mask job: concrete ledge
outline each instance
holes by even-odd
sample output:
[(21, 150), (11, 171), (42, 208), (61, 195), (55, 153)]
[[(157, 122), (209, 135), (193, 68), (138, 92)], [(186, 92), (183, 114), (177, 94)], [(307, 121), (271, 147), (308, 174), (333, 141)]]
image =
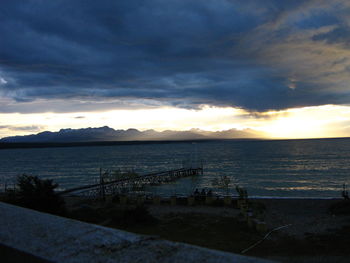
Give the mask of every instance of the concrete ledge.
[(269, 261), (208, 249), (190, 245), (162, 240), (147, 236), (138, 235), (131, 233), (60, 217), (31, 210), (7, 204), (0, 202), (0, 243), (5, 245), (50, 261), (71, 263), (76, 262), (140, 262), (144, 263), (153, 262), (180, 262), (206, 262), (218, 263), (224, 262), (261, 263)]

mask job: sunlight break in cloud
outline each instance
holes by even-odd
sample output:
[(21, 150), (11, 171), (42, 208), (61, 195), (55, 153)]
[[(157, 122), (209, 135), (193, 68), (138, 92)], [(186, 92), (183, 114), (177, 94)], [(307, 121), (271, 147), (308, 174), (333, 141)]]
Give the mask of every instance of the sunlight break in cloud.
[[(279, 111), (270, 111), (262, 113), (252, 113), (236, 108), (230, 108), (204, 107), (199, 110), (193, 110), (173, 108), (148, 109), (146, 110), (117, 110), (98, 112), (60, 113), (26, 114), (13, 113), (5, 114), (0, 114), (1, 123), (6, 123), (9, 125), (0, 127), (0, 136), (3, 137), (18, 134), (22, 135), (45, 130), (56, 131), (66, 127), (75, 128), (98, 127), (107, 125), (112, 128), (121, 129), (136, 128), (140, 130), (154, 129), (160, 131), (169, 129), (176, 130), (189, 130), (193, 128), (197, 128), (209, 131), (219, 131), (231, 129), (236, 129), (240, 130), (249, 129), (253, 130), (261, 134), (261, 137), (274, 139), (295, 138), (306, 138), (339, 137), (348, 136), (350, 129), (350, 106), (342, 106), (326, 105), (322, 106), (309, 107)], [(31, 126), (32, 122), (38, 124), (37, 126)]]

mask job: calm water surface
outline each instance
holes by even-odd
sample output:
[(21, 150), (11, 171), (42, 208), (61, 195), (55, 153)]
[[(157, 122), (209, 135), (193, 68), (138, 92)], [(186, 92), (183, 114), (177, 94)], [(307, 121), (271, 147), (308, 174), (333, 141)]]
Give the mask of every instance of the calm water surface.
[(236, 184), (246, 187), (250, 196), (299, 197), (339, 197), (343, 183), (349, 183), (350, 161), (350, 139), (323, 139), (319, 140), (258, 141), (210, 141), (193, 143), (189, 142), (183, 143), (125, 145), (94, 147), (50, 148), (26, 149), (10, 149), (0, 150), (0, 185), (13, 183), (17, 175), (24, 173), (52, 179), (59, 184), (61, 189), (65, 189), (96, 182), (99, 175), (99, 168), (107, 169), (132, 168), (140, 174), (177, 168), (181, 167), (183, 161), (193, 159), (196, 151), (198, 159), (203, 160), (204, 170), (204, 175), (196, 178), (184, 178), (175, 183), (155, 188), (151, 191), (166, 195), (173, 194), (189, 194), (196, 188), (210, 188), (219, 193), (224, 191), (213, 185), (213, 179), (222, 176), (227, 176), (231, 178), (230, 193), (236, 194), (234, 188)]

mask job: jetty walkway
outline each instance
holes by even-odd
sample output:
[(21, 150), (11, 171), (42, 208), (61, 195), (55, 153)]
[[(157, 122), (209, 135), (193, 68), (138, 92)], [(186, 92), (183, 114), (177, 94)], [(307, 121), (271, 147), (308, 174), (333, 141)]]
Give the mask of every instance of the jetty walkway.
[(165, 183), (171, 182), (181, 178), (192, 176), (203, 175), (203, 170), (202, 166), (197, 168), (184, 168), (172, 170), (157, 172), (136, 176), (129, 177), (106, 182), (105, 183), (102, 179), (100, 183), (88, 185), (65, 190), (58, 193), (61, 195), (81, 195), (91, 197), (103, 197), (106, 195), (112, 195), (120, 192), (124, 189), (141, 187), (147, 185), (159, 185)]

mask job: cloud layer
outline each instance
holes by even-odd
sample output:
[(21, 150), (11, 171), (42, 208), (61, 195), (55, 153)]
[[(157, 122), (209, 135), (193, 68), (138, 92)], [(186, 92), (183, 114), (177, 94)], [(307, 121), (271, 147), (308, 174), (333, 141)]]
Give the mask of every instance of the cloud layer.
[(1, 2), (0, 17), (0, 112), (37, 112), (41, 111), (68, 112), (78, 112), (81, 105), (84, 111), (133, 107), (157, 107), (163, 105), (190, 108), (196, 108), (204, 104), (208, 105), (241, 107), (251, 111), (331, 104), (348, 104), (350, 100), (349, 92), (350, 74), (350, 4), (345, 0), (290, 1), (180, 0), (163, 1), (159, 0), (97, 1), (88, 0), (74, 1), (5, 0)]

